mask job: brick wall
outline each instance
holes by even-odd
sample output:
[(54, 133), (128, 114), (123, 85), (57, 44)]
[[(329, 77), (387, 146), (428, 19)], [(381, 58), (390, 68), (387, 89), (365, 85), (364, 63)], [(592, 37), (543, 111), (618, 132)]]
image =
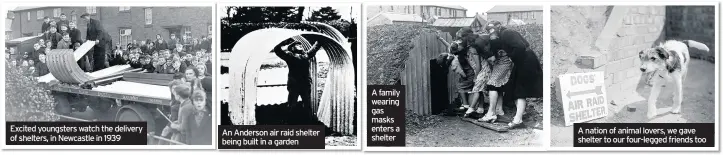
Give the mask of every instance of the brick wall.
[[(168, 28), (180, 28), (183, 26), (189, 26), (191, 29), (191, 35), (195, 38), (209, 35), (208, 26), (212, 24), (212, 7), (150, 7), (152, 11), (152, 24), (146, 26), (145, 19), (145, 7), (133, 7), (128, 11), (119, 11), (117, 7), (111, 7), (107, 9), (104, 9), (100, 16), (105, 30), (111, 35), (114, 45), (120, 38), (120, 28), (131, 28), (132, 39), (140, 41), (148, 39), (155, 40), (156, 34), (160, 34), (165, 40), (169, 40), (170, 34)], [(178, 33), (177, 38), (182, 37)], [(184, 29), (180, 29), (182, 34)]]
[(643, 74), (639, 71), (640, 61), (638, 55), (639, 51), (655, 46), (666, 38), (664, 26), (665, 24), (666, 10), (664, 6), (614, 6), (601, 32), (596, 38), (590, 51), (580, 51), (582, 54), (577, 59), (580, 63), (579, 67), (572, 70), (568, 70), (567, 73), (585, 72), (592, 71), (603, 71), (605, 74), (605, 82), (608, 99), (612, 101), (618, 101), (623, 100), (630, 101), (630, 94), (636, 94), (636, 89), (642, 78)]
[[(640, 64), (640, 60), (638, 56), (639, 51), (652, 47), (665, 38), (664, 28), (666, 11), (664, 6), (629, 6), (625, 15), (622, 20), (614, 21), (607, 20), (610, 22), (623, 22), (616, 29), (616, 33), (611, 39), (609, 43), (607, 55), (607, 62), (605, 68), (606, 80), (608, 96), (612, 99), (630, 93), (634, 91), (642, 75), (639, 69)], [(608, 27), (603, 28), (608, 30)]]
[[(96, 7), (96, 14), (92, 14), (91, 18), (101, 21), (103, 27), (111, 36), (114, 44), (119, 42), (119, 28), (132, 28), (132, 39), (141, 40), (150, 39), (155, 40), (155, 34), (161, 34), (167, 40), (170, 36), (169, 31), (165, 28), (180, 28), (180, 26), (189, 26), (193, 37), (198, 38), (209, 35), (208, 26), (212, 25), (212, 7), (152, 7), (152, 19), (153, 21), (151, 25), (146, 25), (145, 20), (144, 7), (131, 7), (131, 9), (126, 11), (120, 11), (118, 7)], [(72, 16), (79, 16), (87, 11), (86, 7), (46, 7), (34, 9), (14, 12), (16, 18), (13, 19), (13, 38), (23, 37), (22, 33), (30, 33), (35, 34), (40, 33), (43, 20), (37, 20), (37, 10), (43, 10), (45, 16), (53, 17), (53, 8), (59, 8), (68, 16), (68, 20), (71, 20)], [(81, 37), (85, 39), (85, 35), (87, 22), (82, 21), (82, 19), (78, 19), (78, 28), (81, 32)], [(30, 20), (27, 20), (27, 12), (30, 12), (31, 16)], [(74, 15), (70, 13), (74, 11)]]
[[(71, 15), (79, 16), (87, 11), (86, 7), (42, 7), (44, 8), (39, 8), (19, 11), (13, 12), (14, 16), (12, 23), (12, 38), (17, 38), (26, 37), (22, 34), (29, 34), (36, 35), (41, 32), (41, 28), (43, 21), (42, 19), (37, 19), (38, 16), (37, 11), (42, 10), (44, 14), (40, 17), (46, 16), (59, 21), (59, 17), (54, 17), (53, 13), (53, 9), (61, 8), (61, 12), (66, 14), (70, 22), (71, 18)], [(85, 25), (84, 22), (78, 22), (78, 29), (85, 29)], [(27, 12), (30, 12), (30, 19), (28, 20)], [(81, 32), (85, 34), (85, 31)]]
[[(666, 9), (666, 35), (667, 39), (688, 40), (695, 40), (705, 44), (713, 51), (714, 51), (715, 47), (715, 6), (668, 6)], [(690, 50), (692, 58), (700, 58), (710, 60), (714, 60), (714, 52), (701, 52), (696, 50)]]

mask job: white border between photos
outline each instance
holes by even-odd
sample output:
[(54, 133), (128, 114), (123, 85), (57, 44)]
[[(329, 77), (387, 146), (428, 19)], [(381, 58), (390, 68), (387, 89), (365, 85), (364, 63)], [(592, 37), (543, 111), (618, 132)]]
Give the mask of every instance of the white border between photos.
[[(542, 6), (543, 8), (543, 39), (543, 51), (543, 68), (545, 71), (543, 75), (543, 86), (549, 86), (549, 74), (549, 50), (549, 36), (549, 5), (545, 5), (546, 2), (537, 1), (533, 2), (525, 2), (522, 5), (520, 1), (515, 2), (505, 1), (479, 1), (475, 2), (465, 1), (437, 2), (432, 2), (426, 1), (424, 2), (367, 2), (363, 3), (363, 15), (366, 15), (368, 6), (373, 5), (409, 5), (409, 3), (414, 3), (414, 5), (460, 5), (464, 6), (473, 5), (493, 5)], [(544, 126), (538, 141), (539, 146), (527, 147), (522, 146), (520, 147), (447, 147), (368, 147), (365, 140), (364, 143), (363, 150), (366, 152), (375, 152), (379, 151), (383, 152), (398, 151), (431, 152), (463, 152), (480, 151), (489, 152), (512, 151), (518, 152), (523, 151), (546, 151), (545, 149), (549, 144), (549, 137), (548, 126)], [(543, 111), (546, 111), (543, 115), (543, 125), (549, 124), (548, 112), (549, 110), (549, 95), (543, 95)], [(363, 33), (366, 39), (367, 37), (367, 22), (365, 18), (363, 25)], [(543, 87), (543, 94), (550, 94), (550, 87)], [(366, 42), (363, 46), (365, 51), (368, 49)], [(364, 118), (368, 117), (365, 109), (364, 114)], [(368, 124), (364, 123), (364, 127), (366, 130)], [(363, 91), (363, 93), (366, 93), (366, 85)], [(367, 131), (364, 129), (364, 135), (367, 135)], [(366, 94), (364, 100), (366, 103)], [(364, 67), (366, 70), (366, 63)], [(367, 84), (365, 79), (365, 85)], [(365, 62), (367, 62), (365, 57)]]
[[(0, 119), (3, 120), (0, 124), (2, 130), (1, 134), (3, 138), (0, 141), (3, 150), (7, 149), (10, 150), (96, 150), (139, 149), (172, 149), (176, 150), (195, 149), (203, 149), (214, 150), (217, 142), (216, 138), (216, 124), (213, 124), (212, 133), (212, 145), (6, 145), (5, 139), (6, 135), (5, 131), (6, 127), (4, 111), (5, 113), (5, 105), (0, 108), (2, 109)], [(214, 2), (175, 2), (170, 4), (157, 2), (158, 3), (148, 2), (113, 3), (104, 1), (102, 2), (76, 2), (70, 3), (46, 2), (8, 3), (3, 3), (1, 7), (3, 12), (13, 8), (8, 8), (8, 4), (20, 6), (55, 6), (62, 7), (85, 6), (97, 6), (101, 7), (106, 6), (143, 6), (166, 7), (180, 6), (197, 7), (211, 7), (212, 15), (212, 31), (216, 31), (218, 22), (214, 21), (216, 6)], [(2, 76), (0, 84), (5, 85), (5, 76)], [(213, 114), (218, 113), (216, 109), (219, 106), (213, 106)], [(5, 98), (5, 89), (2, 89), (2, 97)], [(1, 17), (5, 19), (7, 15), (6, 13), (2, 13)], [(4, 62), (1, 70), (0, 71), (5, 73)], [(212, 116), (213, 120), (217, 119), (216, 115)], [(213, 44), (218, 44), (218, 41), (213, 41)], [(213, 61), (213, 65), (217, 65), (217, 63)], [(213, 51), (219, 50), (216, 47)], [(4, 40), (5, 33), (2, 34)], [(4, 42), (1, 47), (5, 47)], [(218, 71), (214, 69), (214, 74)], [(4, 24), (0, 27), (5, 28)], [(214, 51), (213, 57), (216, 55)], [(1, 103), (5, 103), (4, 99)], [(213, 94), (214, 98), (216, 93)]]
[[(362, 113), (361, 108), (365, 101), (361, 99), (361, 92), (360, 88), (364, 86), (361, 80), (363, 78), (359, 72), (363, 72), (358, 68), (363, 68), (360, 62), (365, 55), (362, 55), (361, 40), (361, 21), (363, 21), (362, 12), (359, 13), (356, 18), (357, 22), (357, 65), (356, 69), (357, 75), (357, 90), (356, 94), (357, 102), (356, 110), (357, 116), (357, 121), (356, 128), (357, 132), (355, 146), (325, 146), (325, 149), (313, 149), (309, 150), (303, 149), (218, 149), (221, 151), (236, 151), (240, 150), (247, 151), (267, 151), (271, 150), (276, 151), (313, 151), (336, 150), (361, 150), (362, 143), (361, 139), (364, 138), (361, 134), (362, 128), (362, 115), (358, 115)], [(243, 3), (239, 2), (224, 2), (222, 1), (217, 3), (217, 8), (222, 9), (227, 6), (242, 6), (246, 7), (259, 6), (333, 6), (348, 6), (357, 7), (353, 9), (361, 9), (361, 3), (355, 2), (331, 2), (325, 3), (303, 2), (270, 2), (266, 3), (252, 2)], [(220, 22), (221, 15), (217, 15), (215, 19), (216, 21)], [(216, 121), (216, 125), (220, 125), (220, 117)], [(220, 37), (220, 28), (219, 31), (217, 36)], [(218, 44), (218, 48), (220, 53), (220, 44)], [(216, 59), (220, 62), (220, 57)], [(220, 116), (220, 113), (216, 115)], [(220, 101), (215, 102), (219, 103)]]
[(596, 5), (622, 5), (645, 6), (679, 5), (679, 6), (702, 5), (715, 5), (715, 49), (711, 52), (715, 53), (715, 102), (715, 119), (714, 124), (715, 128), (714, 133), (715, 143), (715, 147), (588, 147), (584, 148), (580, 147), (555, 147), (547, 146), (547, 151), (626, 151), (670, 151), (674, 152), (683, 151), (720, 151), (719, 120), (720, 114), (719, 98), (720, 94), (719, 87), (719, 72), (720, 62), (719, 58), (720, 54), (719, 39), (719, 21), (720, 15), (719, 8), (720, 4), (716, 1), (702, 1), (691, 1), (687, 2), (546, 2), (552, 6), (577, 5), (585, 6)]

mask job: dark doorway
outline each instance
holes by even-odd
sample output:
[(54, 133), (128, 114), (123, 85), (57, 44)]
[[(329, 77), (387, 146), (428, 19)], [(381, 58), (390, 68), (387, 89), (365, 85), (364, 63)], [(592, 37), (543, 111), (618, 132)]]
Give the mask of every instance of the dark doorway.
[(441, 113), (448, 107), (450, 103), (449, 99), (448, 84), (448, 69), (445, 65), (437, 64), (437, 62), (433, 59), (429, 61), (430, 67), (430, 84), (429, 82), (430, 87), (430, 91), (432, 114), (437, 114)]

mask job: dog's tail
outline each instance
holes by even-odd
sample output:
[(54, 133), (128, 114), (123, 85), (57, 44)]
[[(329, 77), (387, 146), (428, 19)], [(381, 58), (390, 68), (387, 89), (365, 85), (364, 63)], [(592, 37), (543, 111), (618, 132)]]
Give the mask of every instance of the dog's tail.
[(694, 48), (702, 51), (709, 52), (709, 48), (704, 44), (693, 40), (683, 40), (682, 42), (686, 44), (689, 48)]

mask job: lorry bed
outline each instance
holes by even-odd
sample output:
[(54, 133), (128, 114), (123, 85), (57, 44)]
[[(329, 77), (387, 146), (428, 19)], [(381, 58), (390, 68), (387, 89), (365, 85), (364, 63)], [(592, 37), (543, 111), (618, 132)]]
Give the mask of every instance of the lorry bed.
[[(112, 66), (95, 72), (85, 73), (92, 77), (102, 77), (128, 70), (133, 69), (128, 65), (115, 65), (117, 66)], [(50, 81), (57, 80), (51, 73), (46, 74), (46, 75), (38, 77), (38, 82), (43, 83), (49, 83)]]

